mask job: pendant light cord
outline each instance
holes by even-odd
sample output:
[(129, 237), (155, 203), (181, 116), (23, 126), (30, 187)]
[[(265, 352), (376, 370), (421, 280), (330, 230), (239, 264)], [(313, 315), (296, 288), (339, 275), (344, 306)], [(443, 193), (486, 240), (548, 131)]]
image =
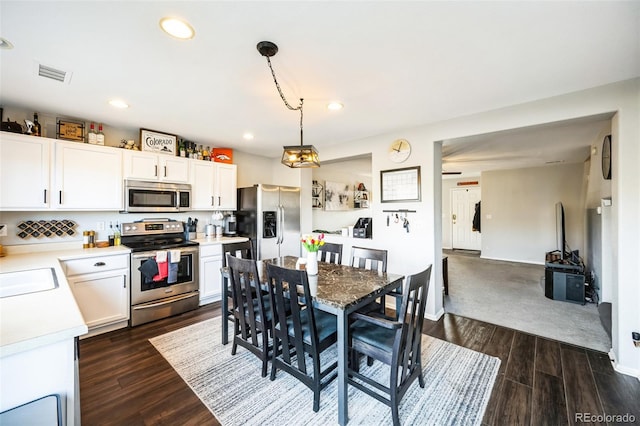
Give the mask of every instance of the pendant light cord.
[(303, 98), (300, 98), (300, 104), (295, 108), (290, 105), (286, 99), (281, 89), (274, 72), (269, 56), (265, 56), (267, 60), (274, 82), (279, 94), (285, 105), (289, 110), (300, 110), (300, 145), (303, 146)]

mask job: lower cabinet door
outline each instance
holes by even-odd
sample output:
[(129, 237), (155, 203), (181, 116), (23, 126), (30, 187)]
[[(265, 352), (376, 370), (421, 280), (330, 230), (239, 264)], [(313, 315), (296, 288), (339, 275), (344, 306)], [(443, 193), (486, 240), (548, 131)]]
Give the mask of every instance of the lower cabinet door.
[(200, 264), (200, 305), (219, 300), (221, 299), (221, 275), (220, 270), (222, 266), (222, 256), (211, 256), (209, 257), (200, 257)]
[(85, 321), (90, 330), (94, 327), (129, 319), (129, 283), (128, 270), (121, 270), (95, 274), (81, 275), (67, 278)]

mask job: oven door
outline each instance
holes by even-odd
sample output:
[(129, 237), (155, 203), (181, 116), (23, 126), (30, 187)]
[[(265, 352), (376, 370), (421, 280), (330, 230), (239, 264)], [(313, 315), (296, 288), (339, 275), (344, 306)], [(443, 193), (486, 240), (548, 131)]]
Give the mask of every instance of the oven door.
[[(199, 261), (198, 257), (199, 247), (178, 248), (181, 252), (180, 262), (177, 265), (177, 277), (170, 283), (169, 277), (161, 279), (155, 281), (145, 276), (139, 269), (143, 263), (150, 259), (155, 259), (156, 251), (132, 253), (131, 258), (131, 304), (134, 305), (170, 297), (186, 293), (198, 291), (199, 287), (198, 278), (198, 269)], [(170, 263), (167, 267), (171, 267)]]

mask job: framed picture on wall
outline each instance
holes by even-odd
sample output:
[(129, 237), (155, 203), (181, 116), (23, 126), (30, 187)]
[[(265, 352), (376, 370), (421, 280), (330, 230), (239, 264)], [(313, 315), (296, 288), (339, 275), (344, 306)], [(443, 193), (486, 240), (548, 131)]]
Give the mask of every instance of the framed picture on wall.
[(420, 179), (420, 166), (388, 170), (380, 171), (381, 191), (381, 202), (408, 202), (421, 200)]

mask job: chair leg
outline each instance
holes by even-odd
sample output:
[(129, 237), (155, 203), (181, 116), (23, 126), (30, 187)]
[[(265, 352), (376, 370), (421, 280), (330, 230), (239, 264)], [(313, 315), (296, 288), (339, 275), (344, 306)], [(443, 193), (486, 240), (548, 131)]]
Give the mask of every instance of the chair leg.
[(237, 345), (236, 337), (239, 333), (239, 323), (237, 319), (234, 319), (234, 324), (233, 341), (231, 354), (234, 355), (236, 355)]
[(392, 403), (392, 407), (391, 405), (393, 424), (395, 426), (400, 426), (399, 417), (399, 413), (397, 401), (393, 402)]
[(351, 369), (355, 371), (355, 372), (359, 372), (359, 353), (356, 351), (350, 348), (349, 353), (349, 362), (351, 366)]
[(276, 373), (277, 369), (276, 364), (276, 359), (278, 354), (277, 352), (277, 348), (279, 348), (279, 342), (278, 338), (274, 335), (273, 342), (273, 349), (272, 366), (271, 370), (270, 379), (272, 381), (274, 381), (276, 377)]
[(262, 377), (267, 377), (268, 361), (269, 357), (268, 346), (268, 330), (262, 330), (260, 334), (262, 339), (262, 349), (263, 351), (261, 359), (262, 361)]
[(398, 407), (399, 403), (398, 396), (398, 391), (397, 386), (393, 385), (390, 389), (390, 399), (392, 415), (393, 425), (398, 426), (400, 425), (399, 418), (399, 411)]

